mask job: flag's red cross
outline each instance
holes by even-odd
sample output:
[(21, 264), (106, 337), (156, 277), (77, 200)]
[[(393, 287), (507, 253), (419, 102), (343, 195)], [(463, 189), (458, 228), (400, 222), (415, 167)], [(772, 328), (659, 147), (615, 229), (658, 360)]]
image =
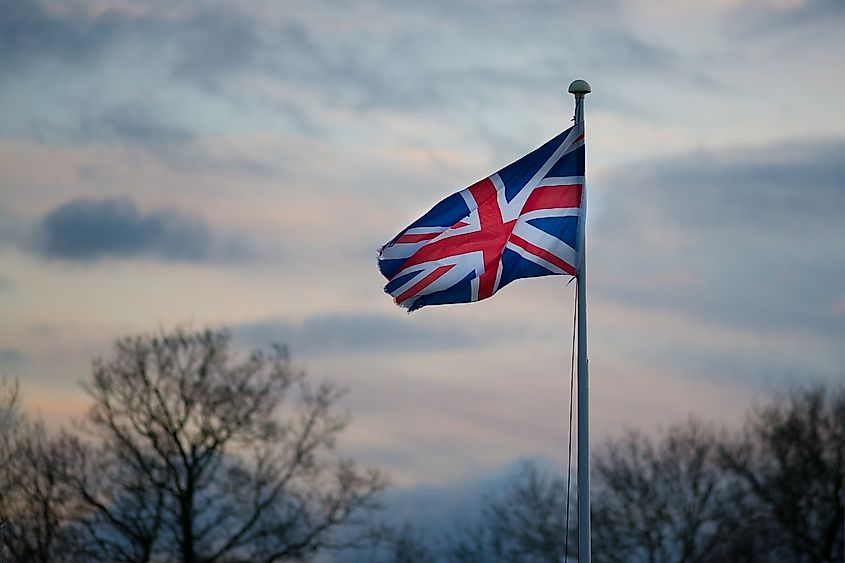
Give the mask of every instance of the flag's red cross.
[[(556, 265), (571, 275), (575, 275), (575, 269), (555, 255), (513, 234), (516, 219), (505, 222), (493, 182), (488, 177), (469, 187), (468, 191), (476, 202), (480, 228), (471, 232), (450, 236), (423, 246), (403, 264), (403, 269), (427, 262), (471, 252), (483, 252), (483, 268), (478, 280), (478, 301), (494, 294), (499, 265), (504, 247), (509, 242), (536, 256)], [(517, 216), (531, 211), (554, 208), (579, 207), (581, 198), (581, 184), (560, 186), (547, 186), (535, 188), (527, 199), (520, 213), (512, 216)], [(396, 303), (400, 303), (421, 291), (454, 268), (456, 264), (447, 264), (436, 268), (395, 298)], [(396, 243), (413, 243), (438, 237), (440, 233), (424, 234), (406, 234), (397, 239)], [(465, 227), (468, 223), (458, 222), (451, 229)]]

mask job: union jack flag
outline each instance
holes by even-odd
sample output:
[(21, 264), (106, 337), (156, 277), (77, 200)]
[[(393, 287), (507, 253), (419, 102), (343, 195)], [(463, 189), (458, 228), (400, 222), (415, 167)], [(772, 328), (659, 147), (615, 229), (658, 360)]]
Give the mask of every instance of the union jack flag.
[(472, 302), (486, 299), (515, 279), (551, 275), (576, 275), (579, 243), (579, 217), (583, 216), (585, 156), (583, 125), (576, 125), (555, 137), (537, 149), (488, 177), (444, 199), (380, 249), (378, 262), (380, 271), (389, 280), (384, 289), (399, 305), (412, 311), (428, 305)]

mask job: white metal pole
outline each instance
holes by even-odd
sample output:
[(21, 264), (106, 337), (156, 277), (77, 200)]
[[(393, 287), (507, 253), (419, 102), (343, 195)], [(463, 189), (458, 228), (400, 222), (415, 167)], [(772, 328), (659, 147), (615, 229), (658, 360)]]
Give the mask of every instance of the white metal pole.
[[(588, 384), (587, 331), (586, 286), (586, 235), (585, 231), (587, 202), (585, 177), (582, 189), (582, 197), (578, 228), (578, 250), (579, 262), (577, 270), (577, 354), (578, 358), (577, 405), (578, 418), (577, 467), (578, 516), (578, 543), (579, 563), (591, 563), (590, 518), (589, 429)], [(575, 96), (575, 123), (584, 127), (584, 115), (583, 104), (585, 95), (592, 90), (585, 80), (575, 80), (569, 87), (569, 92)]]

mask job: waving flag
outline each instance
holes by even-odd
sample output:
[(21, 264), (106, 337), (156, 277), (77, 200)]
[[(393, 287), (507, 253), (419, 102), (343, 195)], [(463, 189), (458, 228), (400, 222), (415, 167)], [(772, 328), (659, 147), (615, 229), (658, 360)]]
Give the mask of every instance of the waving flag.
[(388, 280), (385, 290), (400, 305), (412, 311), (427, 305), (470, 302), (486, 299), (515, 279), (551, 275), (575, 275), (578, 262), (578, 224), (583, 198), (585, 152), (583, 125), (576, 125), (552, 139), (539, 148), (490, 176), (446, 198), (381, 248), (379, 255), (379, 269)]

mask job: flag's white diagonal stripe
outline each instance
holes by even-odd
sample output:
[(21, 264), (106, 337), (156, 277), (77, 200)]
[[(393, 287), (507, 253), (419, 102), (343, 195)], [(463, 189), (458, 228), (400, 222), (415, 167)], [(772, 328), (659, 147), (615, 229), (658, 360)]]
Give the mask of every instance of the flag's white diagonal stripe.
[(584, 176), (571, 176), (567, 177), (550, 177), (544, 178), (538, 182), (537, 187), (554, 186), (559, 186), (582, 185), (585, 180)]
[(553, 264), (535, 255), (512, 243), (507, 243), (506, 248), (515, 252), (527, 260), (534, 262), (551, 271), (558, 274), (568, 275), (568, 272)]
[(527, 223), (519, 222), (513, 232), (513, 234), (536, 246), (553, 254), (571, 265), (575, 265), (574, 261), (577, 255), (576, 250), (561, 240)]
[(536, 210), (524, 213), (520, 217), (520, 221), (539, 218), (548, 218), (561, 217), (578, 216), (580, 213), (580, 209), (576, 207), (577, 208), (553, 208)]
[(503, 217), (505, 221), (513, 220), (517, 218), (525, 203), (537, 185), (560, 158), (566, 153), (569, 146), (578, 135), (583, 131), (583, 127), (575, 126), (570, 132), (565, 139), (534, 175), (503, 210)]

